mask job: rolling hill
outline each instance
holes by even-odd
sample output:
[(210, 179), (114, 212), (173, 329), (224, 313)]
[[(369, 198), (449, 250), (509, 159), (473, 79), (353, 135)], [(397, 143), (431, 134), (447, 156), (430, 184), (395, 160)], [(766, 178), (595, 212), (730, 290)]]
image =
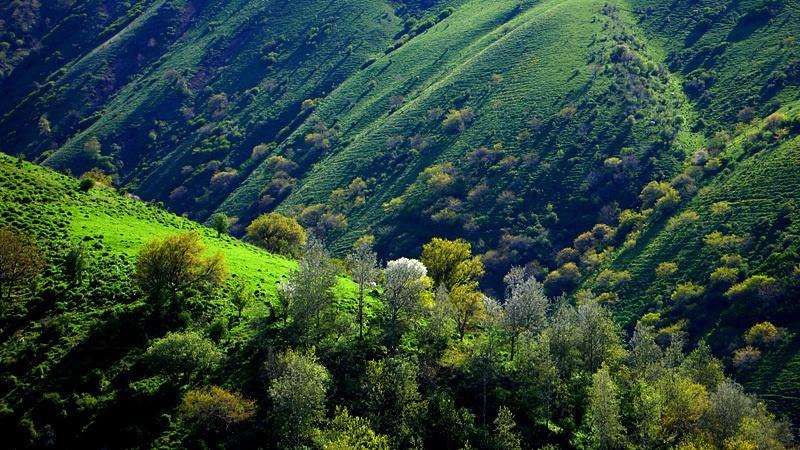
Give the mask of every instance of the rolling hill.
[[(92, 0), (15, 0), (0, 7), (0, 150), (75, 176), (95, 167), (111, 175), (118, 190), (77, 191), (77, 180), (3, 157), (3, 221), (49, 241), (51, 252), (66, 242), (84, 240), (100, 257), (129, 266), (136, 248), (151, 237), (186, 229), (200, 230), (208, 247), (226, 252), (232, 272), (255, 283), (265, 299), (275, 297), (274, 284), (295, 265), (230, 238), (218, 239), (199, 224), (218, 212), (236, 219), (235, 236), (258, 215), (274, 211), (294, 217), (339, 256), (369, 234), (382, 260), (417, 256), (432, 237), (465, 238), (487, 268), (480, 288), (492, 297), (503, 298), (503, 278), (513, 266), (524, 266), (554, 298), (563, 293), (580, 304), (591, 292), (610, 308), (626, 335), (645, 322), (657, 330), (660, 344), (682, 335), (692, 349), (703, 340), (747, 389), (764, 397), (772, 409), (793, 418), (800, 417), (800, 310), (795, 303), (800, 290), (800, 154), (800, 2), (793, 0), (440, 0), (142, 0), (123, 2)], [(778, 328), (770, 343), (747, 338), (752, 327), (767, 323)], [(338, 293), (350, 306), (353, 286), (343, 280)], [(164, 206), (160, 209), (119, 194), (123, 191)]]
[[(275, 302), (276, 285), (298, 266), (296, 262), (264, 251), (229, 236), (217, 237), (217, 232), (110, 188), (99, 185), (84, 193), (77, 180), (0, 153), (0, 228), (11, 227), (33, 238), (43, 252), (49, 267), (37, 292), (37, 301), (31, 307), (3, 298), (1, 359), (3, 396), (0, 426), (14, 436), (7, 444), (11, 448), (42, 445), (55, 436), (55, 430), (70, 430), (58, 439), (59, 445), (69, 447), (84, 442), (119, 442), (142, 438), (124, 434), (133, 423), (145, 429), (163, 426), (158, 411), (173, 393), (159, 380), (136, 382), (137, 362), (151, 337), (162, 335), (165, 329), (212, 331), (215, 326), (233, 342), (245, 349), (260, 341), (259, 329), (250, 325), (270, 316)], [(233, 282), (246, 283), (253, 291), (255, 298), (239, 318), (224, 289), (191, 305), (192, 317), (170, 317), (153, 320), (132, 279), (137, 254), (147, 241), (189, 232), (199, 233), (208, 253), (221, 252)], [(80, 242), (85, 250), (84, 280), (73, 285), (65, 281), (66, 254)], [(342, 277), (334, 290), (338, 307), (345, 311), (352, 310), (355, 293), (353, 282)], [(230, 373), (247, 372), (248, 357), (242, 357)], [(216, 324), (215, 317), (232, 317), (230, 328), (227, 320)], [(36, 428), (43, 419), (51, 431)], [(131, 414), (140, 418), (128, 421)]]

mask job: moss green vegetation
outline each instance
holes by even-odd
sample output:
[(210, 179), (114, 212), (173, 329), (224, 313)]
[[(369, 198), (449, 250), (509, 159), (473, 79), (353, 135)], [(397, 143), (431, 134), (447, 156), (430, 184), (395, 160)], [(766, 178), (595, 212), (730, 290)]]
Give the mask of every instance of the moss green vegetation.
[[(107, 378), (118, 376), (142, 350), (143, 339), (150, 333), (158, 333), (164, 326), (150, 322), (145, 307), (131, 279), (137, 254), (145, 242), (180, 233), (199, 232), (208, 255), (220, 252), (235, 283), (247, 285), (255, 297), (239, 316), (223, 291), (191, 306), (192, 316), (179, 318), (178, 322), (195, 329), (219, 329), (213, 318), (225, 319), (216, 335), (229, 332), (247, 341), (258, 337), (243, 323), (268, 316), (276, 300), (276, 284), (297, 267), (296, 262), (271, 254), (229, 236), (215, 237), (217, 232), (110, 188), (98, 185), (83, 193), (79, 181), (5, 155), (0, 155), (0, 226), (10, 227), (31, 237), (43, 253), (47, 267), (41, 284), (29, 287), (25, 279), (22, 298), (34, 298), (33, 303), (20, 302), (16, 295), (3, 300), (3, 389), (27, 395), (51, 395), (50, 401), (66, 401), (80, 389), (81, 377), (98, 384), (94, 395), (82, 394), (92, 415), (102, 413), (103, 405), (111, 406), (120, 393), (117, 387), (107, 385)], [(37, 427), (44, 425), (25, 412), (26, 408), (37, 409), (36, 403), (25, 403), (24, 396), (14, 396), (15, 400), (3, 403), (6, 413), (2, 420), (4, 429), (14, 429), (31, 440), (27, 445), (40, 445), (48, 432)], [(332, 292), (343, 311), (352, 308), (356, 297), (352, 282), (341, 277)], [(81, 248), (80, 276), (71, 281), (69, 260), (73, 248)], [(47, 426), (71, 426), (69, 421)], [(61, 405), (74, 413), (73, 406)]]
[[(375, 234), (378, 251), (385, 256), (413, 254), (434, 235), (468, 238), (488, 264), (485, 287), (498, 289), (502, 275), (513, 265), (534, 261), (552, 268), (554, 254), (600, 218), (637, 205), (640, 189), (649, 181), (677, 175), (684, 160), (716, 132), (744, 118), (762, 117), (798, 95), (797, 6), (794, 1), (678, 2), (672, 7), (646, 0), (611, 3), (580, 0), (403, 2), (280, 2), (267, 0), (135, 2), (91, 18), (96, 1), (82, 0), (61, 8), (31, 9), (26, 35), (13, 7), (5, 11), (14, 30), (45, 46), (24, 58), (28, 71), (9, 71), (3, 82), (10, 94), (0, 121), (0, 133), (8, 149), (78, 174), (94, 166), (113, 172), (121, 185), (146, 198), (163, 201), (170, 209), (204, 221), (216, 210), (240, 218), (231, 231), (239, 236), (252, 218), (274, 210), (300, 217), (303, 225), (324, 237), (339, 254), (365, 233)], [(44, 35), (43, 20), (59, 21), (65, 10), (84, 13), (100, 38), (66, 48), (54, 33)], [(66, 18), (57, 30), (71, 26)]]
[[(342, 270), (313, 239), (295, 264), (138, 201), (101, 184), (85, 183), (3, 155), (0, 170), (3, 229), (0, 248), (7, 249), (9, 232), (30, 234), (43, 257), (3, 302), (0, 313), (3, 425), (9, 447), (117, 447), (328, 448), (332, 445), (363, 448), (447, 447), (518, 448), (524, 443), (579, 447), (676, 445), (766, 443), (772, 448), (786, 448), (793, 440), (787, 426), (723, 375), (721, 363), (702, 345), (685, 356), (680, 333), (671, 334), (669, 347), (659, 343), (652, 324), (640, 324), (627, 344), (610, 313), (593, 298), (584, 296), (576, 305), (549, 299), (537, 279), (520, 268), (508, 276), (509, 296), (504, 307), (475, 290), (484, 268), (466, 241), (434, 240), (424, 248), (422, 261), (403, 258), (389, 262), (379, 278), (376, 258), (364, 247), (348, 259), (349, 269), (370, 293), (363, 320), (352, 308), (353, 283), (336, 276)], [(783, 331), (764, 321), (747, 331), (747, 343), (757, 346), (775, 345)], [(630, 283), (630, 273), (604, 271), (604, 287)], [(229, 260), (234, 283), (225, 289), (215, 289), (227, 272), (216, 254)], [(754, 346), (736, 353), (742, 364), (752, 364), (761, 352)], [(762, 291), (768, 278), (753, 276), (739, 290)], [(3, 255), (4, 266), (19, 253)]]
[[(759, 404), (723, 378), (721, 369), (765, 400), (769, 410), (796, 420), (800, 414), (800, 311), (795, 300), (800, 294), (800, 4), (795, 0), (493, 0), (140, 0), (124, 2), (16, 0), (0, 7), (0, 149), (81, 178), (71, 178), (5, 155), (0, 160), (0, 224), (28, 234), (42, 248), (46, 267), (33, 285), (15, 282), (1, 331), (4, 369), (0, 414), (23, 445), (43, 446), (57, 429), (61, 445), (108, 444), (116, 431), (142, 446), (252, 446), (260, 440), (279, 446), (349, 446), (361, 435), (369, 448), (416, 446), (518, 448), (520, 442), (570, 447), (745, 447), (753, 441), (782, 446), (784, 434)], [(179, 309), (158, 315), (131, 274), (143, 245), (180, 232), (197, 232), (208, 254), (223, 253), (232, 279), (216, 289), (188, 293)], [(562, 353), (593, 351), (578, 329), (588, 313), (608, 346), (592, 361)], [(173, 343), (195, 364), (205, 352), (207, 376), (165, 369)], [(137, 423), (101, 419), (132, 405), (146, 417)], [(743, 411), (736, 424), (721, 424), (720, 410), (727, 400)], [(300, 258), (298, 263), (227, 236), (260, 236), (260, 247)], [(523, 290), (510, 304), (493, 302), (513, 285)], [(689, 422), (672, 423), (674, 411), (686, 411)], [(165, 353), (151, 366), (142, 353)], [(64, 431), (81, 428), (80, 436), (64, 441)], [(349, 258), (330, 261), (319, 240), (337, 256)], [(446, 273), (448, 257), (463, 273)], [(94, 441), (89, 436), (105, 426), (109, 433)], [(340, 276), (346, 266), (360, 285)], [(241, 441), (221, 431), (237, 429)], [(683, 342), (693, 356), (680, 357)], [(31, 274), (42, 262), (32, 257)]]
[[(797, 381), (796, 370), (798, 311), (792, 300), (797, 291), (798, 235), (798, 155), (800, 112), (795, 102), (765, 118), (740, 127), (719, 155), (725, 169), (708, 172), (699, 179), (698, 191), (673, 214), (672, 218), (652, 217), (641, 229), (617, 238), (620, 248), (608, 256), (608, 268), (629, 272), (630, 280), (612, 291), (618, 300), (614, 307), (623, 323), (633, 323), (647, 312), (659, 313), (658, 325), (671, 332), (681, 330), (710, 343), (717, 354), (724, 355), (734, 364), (736, 352), (747, 345), (744, 333), (751, 326), (766, 320), (786, 330), (776, 345), (761, 346), (760, 357), (751, 367), (739, 367), (739, 378), (793, 415), (799, 410), (797, 400), (780, 393)], [(606, 291), (594, 281), (585, 286)], [(665, 264), (674, 264), (675, 271), (662, 270)], [(687, 166), (687, 172), (696, 172), (698, 166)]]

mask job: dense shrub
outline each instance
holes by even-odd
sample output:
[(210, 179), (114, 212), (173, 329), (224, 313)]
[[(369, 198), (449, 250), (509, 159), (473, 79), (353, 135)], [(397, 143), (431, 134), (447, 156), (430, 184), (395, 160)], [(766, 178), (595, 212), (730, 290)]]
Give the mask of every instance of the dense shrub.
[(159, 306), (166, 302), (175, 300), (181, 295), (204, 290), (218, 286), (227, 276), (226, 264), (221, 252), (204, 258), (205, 248), (196, 232), (191, 232), (149, 241), (139, 252), (136, 264), (135, 279), (150, 301)]
[(155, 340), (147, 350), (143, 357), (146, 364), (155, 372), (183, 382), (188, 383), (198, 376), (203, 377), (219, 365), (222, 355), (211, 341), (194, 332), (187, 332), (183, 333), (169, 333), (165, 337)]
[(760, 359), (762, 355), (762, 351), (750, 346), (749, 346), (736, 350), (733, 355), (733, 365), (738, 369), (748, 369)]
[(781, 289), (780, 283), (775, 279), (771, 277), (763, 275), (754, 275), (735, 285), (726, 291), (725, 295), (733, 300), (749, 300), (766, 301), (771, 300), (780, 295)]
[(550, 294), (556, 294), (570, 290), (576, 287), (582, 275), (580, 270), (576, 264), (571, 262), (568, 262), (557, 269), (549, 273), (545, 279), (544, 284)]
[(711, 273), (710, 278), (710, 282), (715, 286), (720, 286), (725, 288), (729, 287), (738, 281), (739, 277), (739, 273), (738, 269), (734, 268), (728, 267), (723, 266), (716, 269)]
[(295, 219), (284, 216), (278, 213), (264, 214), (253, 220), (246, 230), (248, 238), (257, 245), (262, 247), (271, 252), (288, 255), (296, 255), (302, 247), (307, 242), (307, 236), (305, 231), (301, 225)]
[(256, 409), (255, 402), (245, 398), (238, 394), (216, 386), (211, 386), (205, 388), (188, 391), (184, 396), (179, 409), (182, 419), (203, 431), (210, 432), (220, 432), (229, 430), (233, 426), (245, 422), (254, 417)]
[(691, 282), (678, 284), (671, 295), (671, 300), (675, 303), (684, 303), (692, 301), (701, 297), (705, 292), (705, 288)]
[(645, 186), (641, 192), (640, 197), (643, 209), (654, 208), (658, 211), (663, 212), (669, 211), (673, 209), (679, 204), (681, 199), (678, 191), (667, 182), (660, 182), (652, 181)]
[(442, 126), (448, 131), (455, 132), (463, 132), (474, 119), (475, 115), (471, 108), (464, 108), (462, 109), (453, 109), (449, 110), (442, 122)]
[(780, 340), (781, 334), (777, 327), (770, 322), (766, 321), (765, 322), (761, 322), (754, 325), (748, 329), (744, 336), (745, 341), (748, 345), (755, 346), (768, 346)]
[(32, 281), (42, 270), (45, 266), (45, 257), (33, 240), (27, 236), (9, 227), (2, 227), (0, 231), (0, 300), (7, 301), (13, 296), (15, 290), (24, 283)]
[(613, 290), (626, 283), (631, 282), (632, 277), (629, 271), (614, 271), (610, 269), (604, 269), (596, 276), (596, 284), (599, 289), (604, 290)]
[(662, 262), (657, 265), (655, 269), (655, 273), (657, 277), (661, 278), (665, 278), (675, 274), (678, 270), (678, 265), (673, 262)]

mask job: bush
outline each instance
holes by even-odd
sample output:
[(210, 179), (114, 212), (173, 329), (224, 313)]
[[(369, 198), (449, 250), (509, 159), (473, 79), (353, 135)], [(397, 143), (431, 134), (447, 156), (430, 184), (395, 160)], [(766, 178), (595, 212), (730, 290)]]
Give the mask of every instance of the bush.
[(165, 337), (155, 340), (145, 353), (143, 358), (147, 365), (153, 370), (174, 380), (181, 380), (185, 383), (189, 383), (197, 375), (204, 375), (218, 366), (222, 358), (222, 354), (211, 341), (194, 332), (186, 332), (184, 333), (169, 333)]
[(739, 273), (738, 269), (723, 266), (716, 269), (711, 273), (710, 278), (711, 285), (729, 287), (738, 281)]
[(253, 160), (259, 160), (270, 151), (273, 147), (273, 145), (265, 144), (261, 143), (253, 147), (250, 158)]
[(450, 109), (442, 122), (442, 126), (448, 131), (455, 132), (463, 132), (474, 119), (474, 113), (472, 109), (467, 107), (462, 109)]
[(665, 278), (670, 276), (674, 274), (678, 271), (678, 265), (673, 262), (663, 262), (658, 265), (655, 269), (655, 273), (658, 278)]
[(726, 201), (719, 201), (721, 202), (716, 202), (712, 204), (710, 210), (715, 215), (724, 215), (731, 211), (731, 204)]
[(113, 181), (112, 176), (105, 173), (99, 169), (95, 168), (86, 172), (82, 175), (82, 179), (89, 179), (93, 181), (95, 185), (101, 185), (109, 187), (113, 185)]
[(83, 192), (87, 192), (93, 188), (95, 184), (94, 180), (90, 178), (82, 178), (79, 183), (79, 190)]
[(5, 301), (10, 299), (14, 292), (22, 283), (33, 280), (42, 270), (45, 265), (44, 256), (32, 239), (9, 227), (0, 228), (0, 301)]
[(774, 112), (765, 119), (765, 128), (774, 131), (781, 127), (785, 123), (787, 119), (785, 114), (781, 112)]
[(679, 204), (681, 199), (678, 191), (667, 182), (662, 182), (652, 181), (645, 186), (640, 194), (640, 198), (642, 202), (642, 207), (646, 209), (654, 207), (658, 211), (667, 211), (672, 209)]
[(705, 244), (715, 249), (725, 251), (729, 251), (737, 249), (745, 242), (743, 238), (732, 234), (730, 235), (726, 235), (719, 231), (715, 231), (706, 235), (704, 239)]
[(632, 277), (629, 271), (615, 271), (608, 269), (604, 269), (597, 275), (596, 282), (597, 287), (602, 290), (612, 290), (626, 283), (631, 281)]
[(700, 298), (705, 293), (705, 289), (703, 286), (697, 285), (691, 282), (678, 284), (671, 295), (671, 300), (676, 303), (685, 303)]
[(733, 357), (733, 362), (734, 366), (738, 369), (745, 369), (749, 368), (757, 362), (761, 357), (761, 351), (751, 346), (746, 347), (742, 348), (735, 351)]
[(208, 257), (203, 257), (205, 249), (198, 234), (193, 232), (151, 240), (141, 249), (137, 258), (134, 279), (150, 300), (159, 306), (167, 300), (174, 300), (180, 295), (200, 291), (204, 291), (217, 286), (228, 276), (224, 258), (220, 252)]
[(580, 260), (580, 253), (572, 247), (566, 247), (558, 252), (555, 259), (557, 264), (560, 266), (569, 262), (578, 263)]
[(579, 268), (575, 263), (570, 262), (563, 265), (559, 268), (549, 273), (545, 279), (544, 284), (550, 294), (555, 294), (567, 291), (576, 287), (582, 275)]
[(182, 418), (196, 427), (209, 432), (228, 430), (232, 426), (245, 422), (255, 416), (255, 402), (245, 398), (238, 393), (230, 392), (215, 385), (207, 388), (192, 390), (185, 394), (179, 410)]
[(693, 223), (697, 222), (700, 218), (699, 214), (691, 210), (687, 210), (671, 218), (668, 223), (668, 228), (672, 230), (685, 227)]
[(765, 321), (766, 322), (761, 322), (754, 325), (745, 333), (744, 338), (746, 343), (751, 346), (764, 345), (770, 345), (778, 341), (781, 336), (780, 331), (771, 322)]
[(271, 252), (290, 256), (297, 255), (308, 239), (306, 232), (300, 224), (294, 218), (290, 218), (277, 213), (268, 213), (260, 216), (249, 225), (246, 230), (249, 239), (257, 245)]
[(735, 285), (726, 291), (725, 295), (732, 300), (741, 300), (750, 298), (761, 301), (765, 301), (772, 300), (780, 294), (780, 285), (778, 281), (771, 277), (763, 275), (754, 275)]
[(720, 261), (725, 267), (734, 268), (742, 268), (745, 266), (745, 262), (744, 258), (740, 255), (736, 254), (726, 254), (721, 257)]
[(628, 209), (627, 209), (621, 212), (619, 216), (619, 225), (617, 231), (617, 233), (624, 235), (631, 231), (636, 229), (643, 223), (646, 218), (645, 214)]

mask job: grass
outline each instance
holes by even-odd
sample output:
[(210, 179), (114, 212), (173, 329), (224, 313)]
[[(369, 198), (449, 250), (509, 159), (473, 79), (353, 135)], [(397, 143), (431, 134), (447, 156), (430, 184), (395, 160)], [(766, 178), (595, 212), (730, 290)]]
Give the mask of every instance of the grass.
[[(633, 246), (615, 251), (606, 267), (616, 270), (627, 270), (632, 276), (631, 282), (618, 290), (619, 300), (613, 307), (620, 322), (630, 326), (646, 312), (659, 312), (662, 317), (660, 325), (666, 327), (677, 324), (694, 339), (705, 338), (717, 354), (730, 357), (733, 350), (744, 345), (741, 336), (748, 327), (760, 321), (768, 320), (785, 329), (787, 334), (780, 349), (769, 350), (754, 369), (739, 372), (739, 379), (756, 392), (762, 393), (786, 414), (796, 414), (800, 409), (798, 399), (786, 394), (797, 389), (797, 331), (800, 327), (800, 320), (789, 297), (778, 303), (760, 301), (756, 298), (737, 301), (729, 300), (709, 283), (710, 273), (721, 265), (720, 258), (725, 253), (741, 254), (745, 262), (739, 277), (762, 274), (777, 278), (790, 292), (794, 284), (794, 267), (800, 260), (800, 213), (795, 206), (800, 202), (800, 177), (797, 169), (800, 164), (800, 138), (796, 124), (800, 121), (800, 105), (796, 102), (781, 108), (789, 134), (779, 141), (764, 133), (765, 120), (756, 120), (737, 135), (720, 155), (728, 164), (723, 171), (704, 182), (696, 195), (672, 215), (693, 211), (699, 219), (676, 227), (669, 227), (667, 218), (654, 221), (644, 228)], [(675, 305), (668, 297), (676, 285), (684, 282), (692, 282), (706, 287), (707, 295), (689, 305)], [(714, 232), (743, 237), (743, 243), (725, 251), (713, 248), (706, 243), (705, 237)], [(677, 264), (678, 272), (674, 276), (658, 278), (655, 274), (656, 266), (667, 261)], [(727, 212), (712, 206), (725, 202), (731, 207)], [(591, 278), (585, 287), (593, 287)]]
[[(208, 252), (220, 252), (224, 255), (229, 271), (233, 277), (246, 280), (265, 301), (274, 301), (276, 283), (286, 277), (297, 266), (295, 261), (268, 252), (229, 236), (217, 237), (216, 232), (206, 227), (105, 187), (96, 187), (85, 193), (79, 191), (77, 180), (26, 162), (20, 168), (16, 160), (6, 155), (0, 155), (0, 174), (2, 178), (2, 225), (10, 225), (32, 234), (43, 243), (54, 260), (72, 242), (85, 242), (89, 248), (107, 258), (123, 258), (132, 264), (141, 246), (151, 240), (177, 233), (199, 232)], [(352, 308), (355, 297), (355, 285), (349, 280), (342, 277), (335, 293), (343, 308)], [(252, 311), (245, 311), (246, 316), (265, 314), (265, 303), (253, 304)]]

